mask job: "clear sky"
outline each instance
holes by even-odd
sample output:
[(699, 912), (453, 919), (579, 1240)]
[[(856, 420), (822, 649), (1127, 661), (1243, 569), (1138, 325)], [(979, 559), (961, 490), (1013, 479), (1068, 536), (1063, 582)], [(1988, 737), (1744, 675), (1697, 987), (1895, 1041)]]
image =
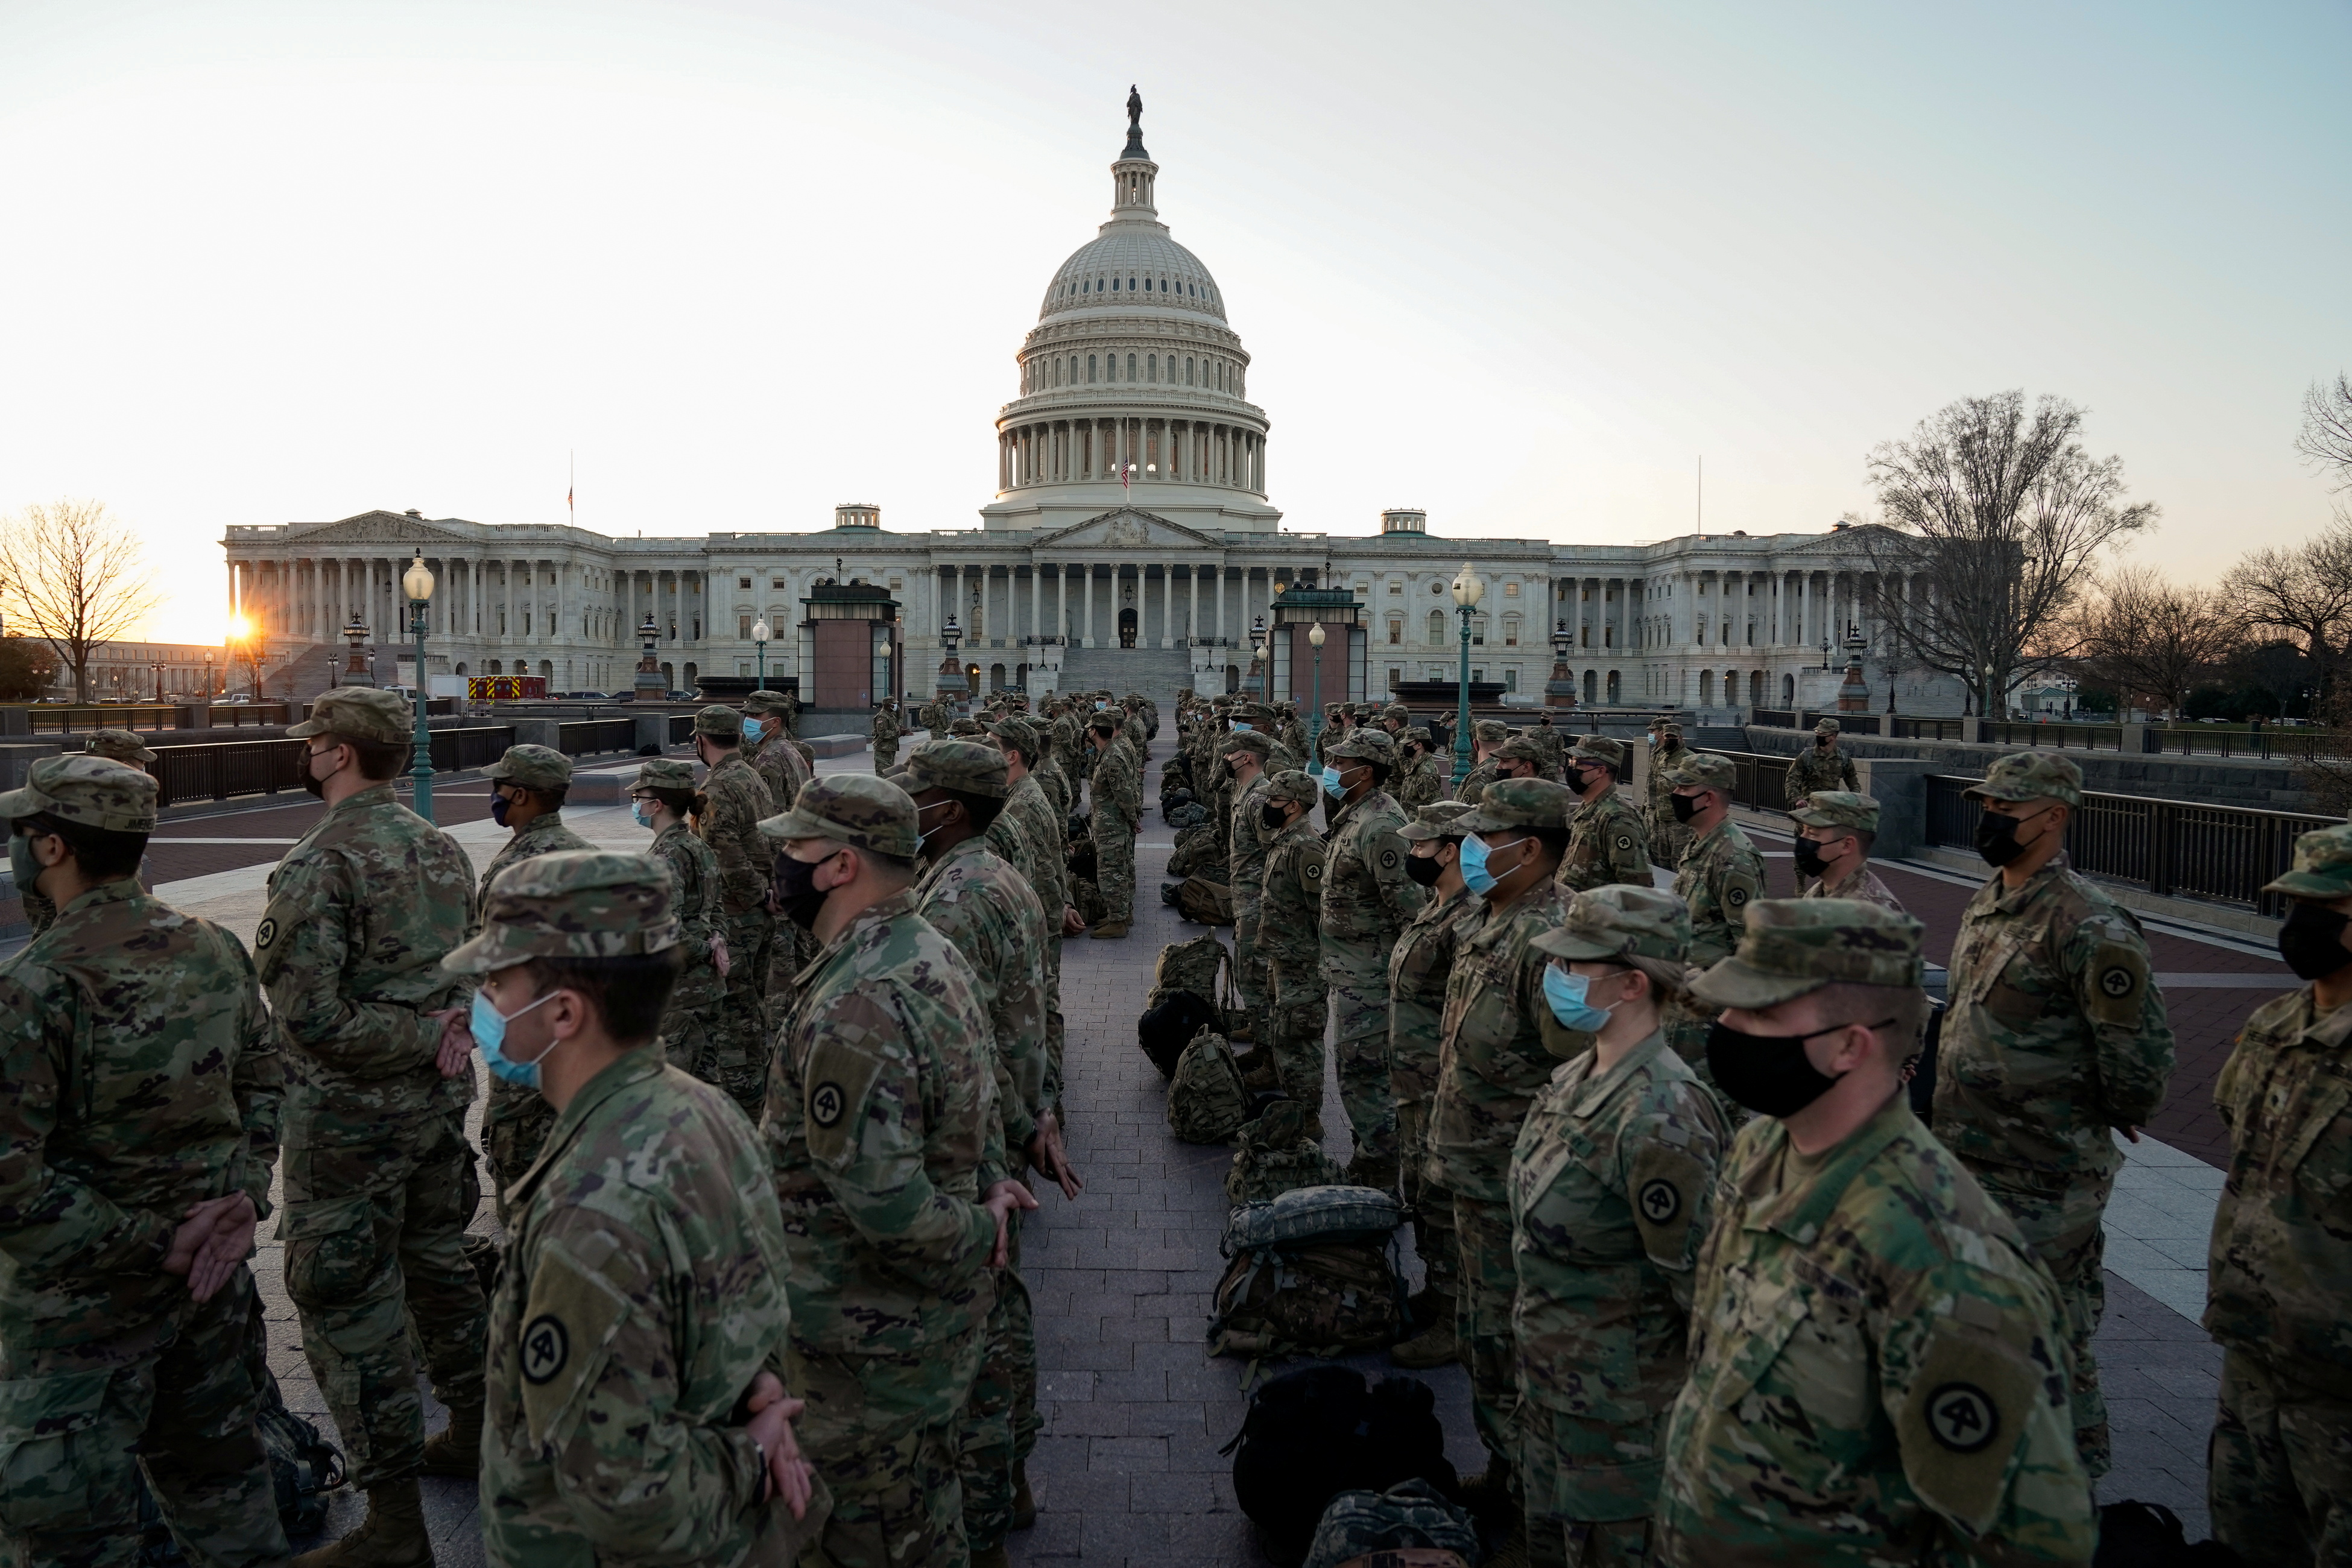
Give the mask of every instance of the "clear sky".
[(2090, 438), (2165, 515), (2138, 555), (2188, 576), (2325, 523), (2328, 498), (2291, 447), (2304, 386), (2352, 363), (2350, 7), (2346, 5), (1680, 5), (886, 4), (0, 0), (0, 510), (69, 495), (101, 498), (147, 533), (173, 592), (158, 636), (218, 637), (223, 527), (406, 509), (494, 522), (560, 521), (574, 450), (581, 525), (618, 533), (824, 528), (836, 500), (874, 500), (895, 529), (971, 528), (995, 474), (991, 414), (1015, 393), (1014, 355), (1054, 269), (1106, 217), (1129, 83), (1140, 85), (1162, 218), (1219, 278), (1270, 420), (1269, 488), (1294, 529), (1369, 533), (1382, 506), (1427, 507), (1433, 532), (1618, 542), (1689, 531), (1702, 453), (1708, 530), (1813, 530), (1866, 504), (1864, 454), (1956, 396), (2017, 386), (2087, 405)]

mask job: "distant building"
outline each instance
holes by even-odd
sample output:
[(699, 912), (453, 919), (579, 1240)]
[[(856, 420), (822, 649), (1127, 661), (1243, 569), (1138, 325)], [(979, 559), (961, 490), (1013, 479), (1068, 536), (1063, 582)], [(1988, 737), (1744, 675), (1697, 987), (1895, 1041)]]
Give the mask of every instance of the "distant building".
[[(89, 665), (89, 695), (91, 700), (194, 700), (210, 693), (250, 691), (250, 671), (240, 659), (234, 672), (229, 668), (227, 651), (215, 646), (115, 640), (93, 647)], [(74, 673), (60, 656), (47, 695), (69, 700), (76, 696)], [(265, 678), (271, 667), (265, 661)]]

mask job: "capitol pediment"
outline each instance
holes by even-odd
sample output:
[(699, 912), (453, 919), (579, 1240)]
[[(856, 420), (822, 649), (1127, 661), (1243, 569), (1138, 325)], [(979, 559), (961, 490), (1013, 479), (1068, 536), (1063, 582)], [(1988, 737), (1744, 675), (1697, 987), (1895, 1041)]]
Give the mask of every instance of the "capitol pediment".
[(374, 546), (389, 544), (457, 544), (472, 542), (467, 536), (408, 515), (378, 509), (335, 521), (306, 528), (298, 525), (289, 530), (284, 542), (365, 544)]
[(1122, 507), (1038, 537), (1032, 544), (1033, 551), (1064, 550), (1145, 551), (1166, 548), (1192, 552), (1223, 550), (1224, 540), (1131, 507)]

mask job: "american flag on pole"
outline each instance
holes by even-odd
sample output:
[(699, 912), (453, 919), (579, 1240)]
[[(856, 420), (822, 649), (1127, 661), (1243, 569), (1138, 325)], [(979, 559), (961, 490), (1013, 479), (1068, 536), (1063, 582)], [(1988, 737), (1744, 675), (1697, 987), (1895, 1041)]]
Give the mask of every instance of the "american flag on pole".
[(1131, 475), (1134, 466), (1131, 462), (1121, 464), (1121, 475), (1123, 489), (1131, 494)]

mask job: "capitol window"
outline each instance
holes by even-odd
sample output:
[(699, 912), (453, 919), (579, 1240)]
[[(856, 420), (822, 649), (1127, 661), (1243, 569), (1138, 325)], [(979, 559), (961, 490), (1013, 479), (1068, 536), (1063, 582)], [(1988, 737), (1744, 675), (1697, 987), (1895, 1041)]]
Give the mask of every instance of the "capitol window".
[(1147, 356), (1147, 380), (1157, 384), (1158, 378), (1157, 355)]
[(1137, 378), (1137, 355), (1129, 353), (1127, 360), (1127, 372), (1129, 383), (1134, 383)]
[(1097, 380), (1097, 356), (1089, 354), (1087, 361), (1087, 379), (1088, 383), (1094, 383)]
[(1388, 643), (1393, 646), (1402, 644), (1403, 623), (1402, 617), (1391, 617), (1388, 622)]

